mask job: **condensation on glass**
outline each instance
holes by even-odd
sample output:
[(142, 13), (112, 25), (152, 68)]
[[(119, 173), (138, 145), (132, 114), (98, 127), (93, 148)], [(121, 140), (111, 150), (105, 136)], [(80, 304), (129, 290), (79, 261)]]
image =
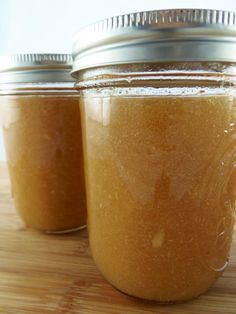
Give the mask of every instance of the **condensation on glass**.
[(73, 90), (73, 81), (70, 76), (71, 64), (71, 55), (30, 54), (2, 57), (0, 61), (0, 103), (3, 131), (9, 172), (11, 181), (12, 195), (17, 211), (27, 226), (46, 232), (67, 232), (86, 225), (86, 203), (83, 164), (80, 114), (78, 93)]
[(100, 22), (81, 31), (78, 35), (74, 45), (74, 57), (73, 74), (77, 81), (77, 87), (82, 94), (81, 102), (89, 230), (90, 245), (95, 262), (102, 273), (119, 290), (134, 296), (161, 302), (179, 302), (189, 300), (207, 291), (227, 267), (235, 217), (236, 183), (236, 100), (235, 77), (236, 46), (233, 38), (236, 34), (235, 14), (230, 12), (203, 10), (168, 10), (138, 13), (113, 18)]

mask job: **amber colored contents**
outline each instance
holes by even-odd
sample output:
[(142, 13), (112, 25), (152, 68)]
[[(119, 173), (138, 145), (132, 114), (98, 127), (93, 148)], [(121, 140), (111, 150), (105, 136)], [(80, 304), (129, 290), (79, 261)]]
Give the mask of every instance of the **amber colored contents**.
[(235, 214), (236, 184), (236, 108), (231, 97), (223, 96), (159, 97), (84, 96), (82, 104), (85, 151), (88, 215), (91, 251), (97, 265), (106, 278), (118, 289), (130, 295), (162, 302), (176, 302), (191, 299), (206, 291), (227, 266)]
[(85, 188), (84, 183), (80, 113), (78, 102), (78, 96), (37, 96), (5, 96), (0, 99), (3, 109), (4, 135), (13, 194), (16, 207), (20, 215), (28, 226), (41, 230), (50, 231), (63, 231), (79, 227), (86, 224)]

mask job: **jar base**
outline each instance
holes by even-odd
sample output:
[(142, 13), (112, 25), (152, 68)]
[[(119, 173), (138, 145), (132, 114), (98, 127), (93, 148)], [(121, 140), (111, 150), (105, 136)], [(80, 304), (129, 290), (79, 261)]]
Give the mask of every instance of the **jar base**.
[(78, 227), (77, 227), (69, 229), (63, 230), (49, 230), (43, 231), (47, 234), (56, 234), (60, 235), (61, 234), (65, 234), (75, 232), (86, 228), (87, 226), (86, 224)]
[(195, 296), (188, 299), (168, 301), (163, 301), (155, 299), (149, 299), (133, 295), (123, 291), (115, 286), (109, 282), (110, 284), (114, 289), (128, 297), (133, 299), (139, 302), (145, 303), (151, 305), (161, 305), (165, 306), (171, 305), (175, 305), (187, 303), (199, 298), (200, 297), (205, 294), (212, 288), (210, 286), (206, 291), (202, 292)]

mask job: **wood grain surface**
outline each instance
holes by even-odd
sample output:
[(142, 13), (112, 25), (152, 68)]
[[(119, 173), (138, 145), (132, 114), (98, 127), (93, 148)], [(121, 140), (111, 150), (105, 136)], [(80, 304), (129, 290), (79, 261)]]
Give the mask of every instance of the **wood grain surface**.
[(112, 314), (154, 313), (159, 314), (173, 313), (190, 314), (236, 314), (236, 233), (232, 248), (230, 263), (224, 274), (208, 293), (193, 301), (179, 305), (162, 306), (152, 302), (147, 302), (126, 296), (115, 289), (103, 278), (96, 268), (90, 254), (86, 230), (66, 235), (47, 235), (29, 229), (25, 229), (22, 223), (15, 213), (10, 194), (10, 187), (5, 164), (0, 163), (0, 314)]

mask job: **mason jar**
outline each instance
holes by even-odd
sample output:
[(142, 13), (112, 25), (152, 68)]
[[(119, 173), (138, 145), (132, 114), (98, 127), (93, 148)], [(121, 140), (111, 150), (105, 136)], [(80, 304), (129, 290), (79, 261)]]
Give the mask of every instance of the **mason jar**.
[(67, 232), (81, 227), (86, 224), (86, 203), (84, 177), (82, 147), (81, 127), (79, 103), (79, 96), (73, 88), (74, 82), (70, 75), (72, 55), (60, 54), (23, 54), (12, 56), (5, 56), (0, 58), (0, 105), (2, 125), (8, 166), (11, 182), (12, 194), (17, 211), (27, 226), (47, 232)]
[(211, 10), (184, 9), (143, 12), (114, 17), (97, 23), (80, 31), (75, 39), (73, 51), (73, 75), (77, 81), (77, 88), (81, 94), (82, 126), (87, 194), (89, 237), (92, 254), (99, 269), (112, 285), (129, 295), (161, 302), (179, 302), (191, 299), (207, 291), (227, 267), (234, 223), (236, 191), (236, 70), (235, 13)]

